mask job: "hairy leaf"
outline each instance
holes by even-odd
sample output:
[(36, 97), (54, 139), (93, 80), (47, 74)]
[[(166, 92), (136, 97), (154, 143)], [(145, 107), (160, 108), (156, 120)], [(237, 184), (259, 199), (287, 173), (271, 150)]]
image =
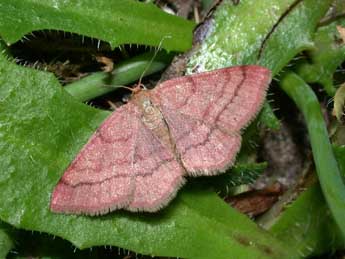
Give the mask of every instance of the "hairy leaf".
[(170, 15), (160, 10), (152, 4), (146, 4), (138, 1), (126, 0), (111, 1), (101, 0), (96, 1), (90, 0), (71, 1), (59, 0), (47, 0), (43, 1), (35, 0), (5, 0), (0, 2), (0, 34), (7, 44), (11, 44), (21, 39), (26, 34), (39, 30), (59, 30), (87, 36), (108, 42), (114, 47), (124, 44), (131, 44), (129, 43), (157, 46), (162, 42), (162, 47), (168, 50), (184, 51), (191, 47), (192, 37), (192, 32), (194, 24), (179, 17)]
[(210, 70), (233, 65), (250, 64), (261, 64), (271, 69), (274, 75), (278, 72), (298, 53), (303, 50), (311, 48), (313, 45), (312, 39), (315, 28), (319, 20), (327, 10), (332, 0), (290, 0), (272, 1), (268, 0), (258, 1), (242, 1), (237, 5), (233, 5), (233, 1), (225, 0), (216, 11), (213, 18), (209, 19), (203, 32), (202, 43), (190, 60), (188, 64), (188, 72)]

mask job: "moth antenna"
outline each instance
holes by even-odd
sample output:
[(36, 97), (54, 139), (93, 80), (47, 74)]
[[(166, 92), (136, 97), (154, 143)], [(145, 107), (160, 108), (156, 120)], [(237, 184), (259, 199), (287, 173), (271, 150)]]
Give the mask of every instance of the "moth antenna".
[(171, 36), (167, 35), (169, 36), (166, 36), (162, 37), (162, 38), (159, 43), (157, 48), (154, 53), (154, 54), (150, 60), (147, 66), (146, 66), (139, 79), (139, 81), (137, 85), (140, 87), (141, 86), (145, 89), (147, 88), (141, 84), (142, 80), (142, 79), (146, 73), (148, 69), (152, 64), (152, 63), (156, 57), (158, 53), (162, 48), (163, 41), (167, 38), (171, 38)]
[[(140, 91), (141, 89), (141, 87), (145, 89), (146, 89), (145, 86), (137, 84), (137, 86), (135, 87), (131, 87), (123, 85), (117, 85), (116, 88), (123, 88), (128, 90), (131, 91), (132, 94), (134, 94)], [(108, 85), (105, 84), (101, 86), (108, 87), (115, 87), (112, 85)]]

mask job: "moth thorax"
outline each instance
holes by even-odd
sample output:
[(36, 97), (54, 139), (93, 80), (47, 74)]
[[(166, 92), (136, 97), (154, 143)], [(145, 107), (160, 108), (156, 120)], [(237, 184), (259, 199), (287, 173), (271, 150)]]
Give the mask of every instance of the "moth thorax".
[(147, 127), (152, 130), (158, 129), (159, 128), (164, 127), (164, 122), (163, 117), (159, 109), (153, 105), (149, 99), (145, 99), (147, 100), (143, 100), (142, 104), (142, 108), (143, 114), (142, 120)]
[(141, 103), (142, 113), (142, 121), (148, 129), (149, 128), (161, 141), (161, 143), (170, 149), (173, 150), (174, 146), (170, 138), (170, 135), (168, 127), (164, 120), (164, 118), (159, 108), (154, 105), (149, 98), (144, 98)]

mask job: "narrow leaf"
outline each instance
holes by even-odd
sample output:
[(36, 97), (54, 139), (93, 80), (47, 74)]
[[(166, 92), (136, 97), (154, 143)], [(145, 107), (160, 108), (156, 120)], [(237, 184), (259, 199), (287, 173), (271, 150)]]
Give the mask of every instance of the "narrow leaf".
[(310, 138), (316, 170), (319, 178), (321, 187), (326, 200), (331, 212), (343, 235), (345, 238), (345, 222), (343, 218), (345, 214), (345, 187), (330, 143), (327, 130), (318, 100), (311, 88), (297, 75), (291, 72), (287, 72), (282, 78), (280, 84), (282, 88), (296, 104), (303, 114), (306, 122)]

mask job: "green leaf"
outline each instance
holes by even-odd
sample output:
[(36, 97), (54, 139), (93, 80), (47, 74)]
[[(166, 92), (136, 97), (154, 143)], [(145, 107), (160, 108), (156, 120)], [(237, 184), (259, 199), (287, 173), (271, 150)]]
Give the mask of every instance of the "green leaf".
[(333, 75), (337, 68), (345, 59), (345, 43), (341, 42), (335, 25), (341, 25), (345, 26), (345, 20), (341, 21), (334, 22), (326, 26), (323, 26), (318, 29), (314, 39), (315, 44), (315, 48), (311, 49), (307, 51), (309, 58), (308, 60), (303, 60), (299, 62), (296, 68), (297, 73), (308, 83), (317, 83), (321, 84), (324, 88), (328, 95), (333, 96), (335, 93), (335, 89), (333, 85)]
[(216, 11), (213, 19), (210, 23), (207, 36), (188, 63), (188, 72), (191, 73), (196, 70), (210, 70), (222, 67), (247, 64), (260, 64), (271, 69), (274, 75), (278, 72), (298, 53), (313, 46), (312, 37), (317, 23), (327, 10), (332, 0), (307, 0), (301, 1), (289, 0), (273, 1), (269, 0), (255, 1), (252, 0), (242, 1), (235, 7), (230, 0), (223, 2)]
[(258, 56), (261, 45), (266, 36), (277, 22), (279, 18), (294, 1), (293, 0), (273, 1), (269, 0), (255, 1), (252, 0), (242, 1), (238, 5), (234, 6), (231, 0), (225, 0), (218, 7), (214, 14), (209, 26), (207, 36), (188, 63), (189, 74), (195, 70), (210, 70), (223, 67), (247, 64), (256, 64), (258, 61)]
[(342, 233), (345, 239), (345, 223), (344, 219), (345, 211), (345, 186), (335, 158), (332, 149), (328, 136), (328, 133), (320, 106), (316, 96), (309, 86), (296, 74), (288, 71), (282, 78), (280, 84), (282, 88), (296, 104), (303, 114), (306, 122), (311, 143), (314, 160), (321, 187), (326, 200), (332, 214)]
[[(345, 240), (342, 236), (337, 225), (331, 215), (326, 202), (322, 195), (322, 191), (319, 184), (314, 184), (305, 191), (291, 204), (284, 209), (282, 213), (269, 228), (269, 231), (273, 234), (280, 240), (289, 245), (290, 249), (294, 250), (304, 258), (322, 254), (339, 249), (345, 249)], [(339, 165), (340, 170), (343, 176), (345, 176), (345, 147), (334, 146), (333, 150)]]
[(292, 58), (302, 51), (310, 49), (314, 47), (313, 38), (315, 29), (320, 19), (326, 12), (333, 1), (331, 0), (303, 0), (299, 1), (296, 1), (287, 9), (279, 22), (270, 34), (266, 35), (266, 40), (261, 47), (260, 58), (260, 64), (269, 68), (276, 74), (278, 72), (291, 61)]
[(50, 212), (49, 207), (51, 192), (67, 166), (100, 123), (109, 113), (94, 109), (78, 102), (62, 89), (55, 78), (50, 74), (14, 65), (0, 55), (0, 154), (0, 162), (2, 169), (0, 176), (0, 219), (19, 228), (44, 232), (59, 236), (70, 241), (79, 248), (103, 245), (114, 245), (144, 254), (190, 258), (260, 258), (288, 258), (288, 251), (281, 243), (262, 231), (249, 219), (232, 209), (213, 193), (204, 189), (185, 188), (168, 208), (156, 214), (115, 212), (104, 216), (95, 217), (55, 214)]
[(185, 51), (191, 47), (192, 37), (192, 31), (195, 24), (178, 17), (165, 13), (152, 4), (147, 4), (136, 1), (128, 0), (109, 1), (103, 0), (94, 1), (92, 0), (68, 1), (60, 0), (4, 0), (0, 2), (0, 34), (7, 44), (11, 44), (21, 39), (24, 35), (37, 30), (59, 30), (87, 36), (109, 42), (113, 48), (123, 44), (131, 44), (129, 43), (158, 46), (162, 40), (162, 47), (168, 50)]
[(290, 249), (295, 251), (303, 258), (319, 255), (338, 249), (345, 248), (345, 241), (342, 237), (338, 227), (331, 215), (324, 199), (319, 185), (315, 184), (299, 196), (297, 200), (287, 207), (283, 213), (270, 229), (271, 233), (288, 245)]

